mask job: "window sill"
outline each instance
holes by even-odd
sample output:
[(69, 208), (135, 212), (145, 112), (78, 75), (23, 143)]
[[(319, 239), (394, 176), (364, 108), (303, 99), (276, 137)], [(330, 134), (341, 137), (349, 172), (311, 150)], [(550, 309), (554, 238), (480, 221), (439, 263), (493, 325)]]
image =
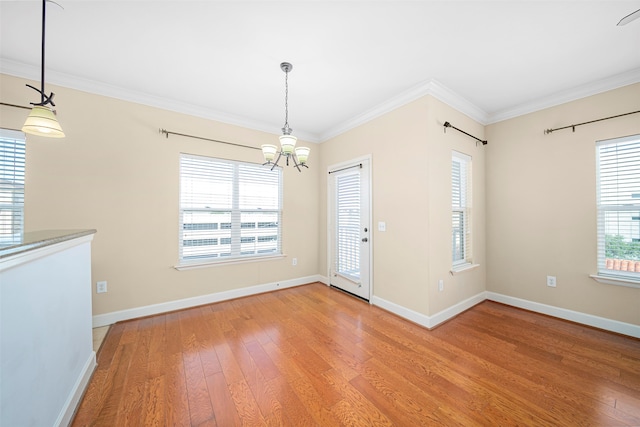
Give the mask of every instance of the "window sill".
[(211, 267), (231, 265), (237, 264), (241, 264), (266, 261), (280, 259), (288, 256), (284, 254), (280, 254), (278, 255), (273, 255), (256, 257), (244, 258), (239, 258), (224, 260), (211, 260), (199, 262), (187, 263), (177, 265), (173, 267), (175, 269), (179, 271)]
[(451, 276), (455, 275), (472, 270), (480, 266), (479, 264), (474, 264), (466, 263), (468, 264), (464, 264), (457, 266), (453, 267), (450, 271)]
[(626, 278), (618, 276), (613, 276), (593, 274), (590, 277), (600, 283), (612, 285), (622, 286), (640, 289), (640, 280), (635, 280), (631, 278)]

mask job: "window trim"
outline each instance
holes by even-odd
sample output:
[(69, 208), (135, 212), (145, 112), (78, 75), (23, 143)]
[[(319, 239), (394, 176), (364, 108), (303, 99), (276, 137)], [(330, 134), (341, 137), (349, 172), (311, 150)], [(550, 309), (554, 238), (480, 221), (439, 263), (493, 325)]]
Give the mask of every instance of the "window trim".
[(601, 190), (602, 192), (600, 147), (633, 142), (640, 142), (640, 135), (632, 135), (628, 136), (604, 140), (596, 141), (596, 196), (597, 226), (596, 230), (597, 238), (597, 273), (588, 276), (600, 283), (614, 285), (636, 288), (640, 288), (640, 275), (636, 272), (631, 272), (606, 268), (606, 228), (604, 216), (606, 212), (634, 212), (640, 210), (640, 203), (617, 205), (608, 205), (601, 203)]
[[(454, 212), (461, 212), (463, 215), (463, 241), (462, 246), (463, 254), (463, 258), (458, 260), (454, 260), (454, 253), (453, 236), (454, 230), (452, 225), (451, 236), (451, 257), (452, 267), (450, 271), (451, 275), (475, 268), (479, 265), (473, 263), (472, 238), (472, 156), (452, 149), (451, 164), (451, 188), (452, 194), (451, 217), (452, 221)], [(466, 179), (464, 183), (459, 183), (464, 190), (464, 206), (459, 208), (453, 206), (454, 179), (453, 178), (453, 162), (457, 162), (466, 167), (465, 173)]]
[[(178, 230), (178, 263), (173, 267), (177, 270), (185, 270), (210, 266), (235, 264), (264, 261), (282, 258), (286, 256), (283, 252), (282, 246), (283, 188), (283, 176), (281, 168), (277, 168), (278, 177), (277, 181), (278, 191), (277, 208), (257, 205), (251, 209), (240, 207), (241, 188), (240, 173), (241, 167), (255, 167), (259, 170), (261, 165), (253, 163), (184, 153), (180, 153), (180, 170), (179, 174), (180, 188), (180, 194), (178, 204), (179, 213)], [(190, 159), (203, 162), (220, 163), (231, 165), (233, 170), (231, 182), (232, 189), (230, 195), (232, 200), (228, 208), (190, 207), (184, 205), (182, 182), (184, 177), (188, 172), (183, 174), (183, 159)], [(184, 212), (229, 212), (231, 224), (238, 223), (236, 228), (224, 228), (219, 223), (215, 231), (229, 231), (231, 235), (217, 236), (218, 242), (228, 237), (232, 239), (229, 250), (239, 252), (234, 256), (226, 256), (216, 255), (188, 258), (183, 257), (184, 240), (191, 240), (184, 237)], [(265, 213), (275, 213), (277, 217), (276, 221), (268, 221), (279, 225), (268, 229), (275, 231), (277, 238), (275, 252), (261, 253), (254, 249), (254, 253), (242, 255), (242, 232), (262, 230), (259, 226), (249, 227), (243, 227), (241, 215), (252, 212)], [(257, 235), (253, 238), (258, 242)]]
[[(9, 196), (11, 200), (5, 203), (0, 202), (0, 211), (13, 212), (9, 214), (10, 218), (7, 222), (7, 229), (8, 233), (4, 233), (4, 226), (0, 225), (0, 246), (5, 246), (20, 243), (24, 232), (25, 185), (26, 165), (26, 135), (20, 131), (4, 128), (0, 128), (0, 139), (2, 139), (3, 153), (5, 148), (14, 155), (7, 157), (0, 167), (0, 175), (9, 177), (8, 181), (0, 182), (0, 201), (3, 194)], [(2, 221), (3, 216), (0, 216), (0, 221)]]

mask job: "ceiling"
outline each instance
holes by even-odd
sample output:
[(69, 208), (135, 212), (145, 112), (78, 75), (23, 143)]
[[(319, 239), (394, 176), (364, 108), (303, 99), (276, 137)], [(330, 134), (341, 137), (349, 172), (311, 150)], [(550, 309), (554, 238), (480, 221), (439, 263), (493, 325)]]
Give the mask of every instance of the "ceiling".
[[(640, 81), (640, 20), (616, 27), (618, 20), (640, 8), (640, 0), (624, 1), (328, 1), (133, 1), (55, 0), (59, 5), (47, 3), (46, 54), (47, 82), (241, 125), (278, 134), (284, 123), (284, 74), (278, 65), (284, 60), (294, 64), (289, 77), (289, 123), (298, 137), (318, 143), (383, 110), (435, 85), (468, 104), (479, 122), (488, 123), (550, 105), (562, 97), (578, 96)], [(1, 1), (0, 6), (0, 72), (39, 80), (41, 1)], [(25, 88), (25, 105), (39, 97), (34, 91)]]

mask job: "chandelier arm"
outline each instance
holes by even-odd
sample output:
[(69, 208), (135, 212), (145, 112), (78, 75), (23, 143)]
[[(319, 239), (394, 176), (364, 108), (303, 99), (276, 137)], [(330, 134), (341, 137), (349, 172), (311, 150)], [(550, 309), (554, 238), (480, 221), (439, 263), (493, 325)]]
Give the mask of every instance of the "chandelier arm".
[(294, 166), (299, 170), (297, 171), (301, 172), (300, 166), (298, 162), (297, 161), (297, 157), (294, 152), (292, 155), (291, 153), (292, 160), (293, 158)]
[(282, 155), (281, 151), (280, 153), (279, 151), (278, 156), (271, 169), (272, 170), (277, 166), (280, 159)]

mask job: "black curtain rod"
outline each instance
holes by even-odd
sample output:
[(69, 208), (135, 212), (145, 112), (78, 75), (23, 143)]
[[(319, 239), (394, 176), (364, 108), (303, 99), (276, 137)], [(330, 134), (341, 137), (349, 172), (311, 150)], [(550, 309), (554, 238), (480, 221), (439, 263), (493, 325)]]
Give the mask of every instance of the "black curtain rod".
[(31, 110), (31, 107), (24, 106), (13, 104), (1, 102), (0, 101), (0, 105), (12, 107), (24, 109)]
[(446, 128), (452, 128), (476, 140), (476, 141), (480, 142), (484, 145), (485, 145), (489, 144), (487, 140), (482, 140), (450, 124), (447, 120), (444, 124), (444, 130), (446, 134)]
[(327, 172), (330, 174), (335, 173), (357, 167), (360, 168), (362, 168), (362, 163), (359, 164), (342, 168), (337, 170)]
[(640, 110), (622, 114), (608, 117), (594, 120), (581, 123), (562, 127), (553, 129), (547, 129), (543, 132), (546, 134), (549, 134), (553, 132), (558, 130), (562, 130), (570, 128), (572, 128), (573, 132), (575, 132), (575, 127), (593, 123), (597, 122), (611, 119), (625, 116), (633, 114), (640, 113)]
[(203, 140), (207, 141), (220, 143), (234, 146), (247, 148), (257, 150), (261, 150), (261, 148), (235, 143), (224, 141), (218, 140), (202, 137), (191, 135), (174, 132), (163, 129), (159, 129), (159, 134), (165, 134), (167, 139), (170, 135), (174, 135)]

